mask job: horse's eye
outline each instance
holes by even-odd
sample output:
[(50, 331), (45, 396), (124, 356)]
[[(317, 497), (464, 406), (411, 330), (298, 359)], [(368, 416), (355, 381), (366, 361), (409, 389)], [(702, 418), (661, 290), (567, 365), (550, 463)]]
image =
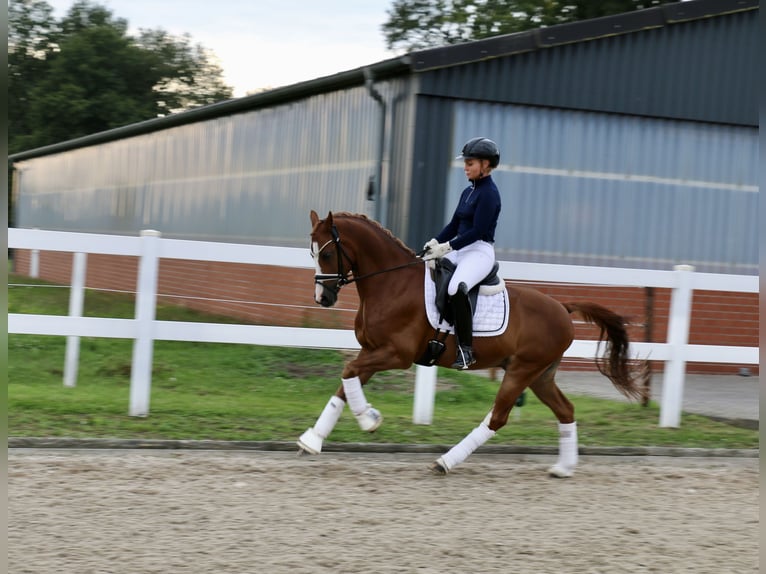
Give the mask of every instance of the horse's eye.
[(322, 259), (326, 261), (330, 260), (332, 256), (333, 255), (329, 252), (323, 252), (321, 255)]

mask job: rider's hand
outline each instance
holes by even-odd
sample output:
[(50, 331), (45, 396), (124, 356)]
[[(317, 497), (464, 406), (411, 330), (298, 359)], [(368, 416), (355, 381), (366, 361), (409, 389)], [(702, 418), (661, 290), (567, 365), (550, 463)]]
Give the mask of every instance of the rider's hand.
[(428, 252), (439, 244), (437, 240), (434, 237), (424, 244), (423, 249), (424, 252)]
[(423, 257), (423, 260), (428, 261), (434, 259), (439, 259), (443, 257), (448, 253), (452, 251), (452, 248), (449, 242), (439, 243), (434, 246), (430, 246), (429, 249)]

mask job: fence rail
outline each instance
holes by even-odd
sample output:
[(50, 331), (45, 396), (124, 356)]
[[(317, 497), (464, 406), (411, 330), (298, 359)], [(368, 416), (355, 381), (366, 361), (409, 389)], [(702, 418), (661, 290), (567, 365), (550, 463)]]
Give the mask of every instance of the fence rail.
[[(155, 316), (159, 259), (163, 258), (308, 268), (314, 268), (307, 249), (163, 239), (157, 231), (146, 230), (138, 237), (11, 228), (7, 231), (9, 248), (32, 249), (32, 270), (37, 269), (36, 256), (39, 251), (73, 252), (69, 316), (8, 314), (8, 333), (67, 336), (67, 345), (64, 384), (72, 387), (76, 382), (80, 337), (133, 338), (129, 415), (148, 416), (154, 340), (232, 343), (289, 347), (359, 349), (352, 330), (158, 321)], [(695, 273), (690, 266), (678, 266), (672, 271), (586, 267), (501, 261), (500, 275), (522, 281), (629, 287), (658, 287), (671, 289), (671, 302), (666, 343), (633, 342), (630, 348), (631, 358), (665, 361), (664, 382), (660, 408), (660, 426), (677, 427), (680, 421), (686, 362), (758, 364), (758, 347), (688, 345), (692, 293), (695, 289), (715, 291), (759, 293), (758, 276)], [(139, 257), (135, 319), (82, 317), (87, 253), (132, 256)], [(413, 418), (416, 423), (429, 424), (432, 418), (436, 368), (417, 366)], [(598, 342), (575, 340), (563, 356), (569, 358), (593, 359), (597, 353)]]

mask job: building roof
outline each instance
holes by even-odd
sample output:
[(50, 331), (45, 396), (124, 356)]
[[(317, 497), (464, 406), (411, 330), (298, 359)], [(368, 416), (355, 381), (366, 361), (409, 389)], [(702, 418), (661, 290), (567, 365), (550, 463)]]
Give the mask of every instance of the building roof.
[(662, 5), (646, 9), (609, 16), (539, 28), (455, 45), (430, 49), (411, 53), (411, 70), (418, 72), (438, 68), (465, 64), (563, 45), (653, 29), (705, 18), (715, 17), (738, 12), (759, 9), (759, 0), (696, 0)]

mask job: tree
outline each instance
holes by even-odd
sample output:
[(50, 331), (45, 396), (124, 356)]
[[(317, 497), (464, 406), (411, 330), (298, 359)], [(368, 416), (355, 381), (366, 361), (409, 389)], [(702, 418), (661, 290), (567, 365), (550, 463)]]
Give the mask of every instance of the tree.
[(9, 114), (13, 119), (9, 127), (9, 149), (11, 153), (78, 137), (231, 98), (233, 90), (222, 82), (222, 71), (210, 52), (198, 44), (193, 44), (189, 36), (175, 37), (160, 29), (142, 30), (137, 38), (128, 35), (128, 21), (116, 17), (106, 7), (83, 0), (76, 2), (60, 23), (54, 20), (51, 7), (43, 0), (11, 0), (9, 6)]
[(113, 19), (106, 9), (88, 7), (77, 3), (63, 23), (58, 50), (51, 57), (44, 76), (30, 92), (30, 120), (37, 145), (67, 140), (157, 116), (152, 87), (160, 80), (153, 54), (136, 48), (127, 34), (127, 21)]
[(454, 44), (551, 25), (627, 12), (666, 3), (672, 0), (571, 0), (565, 3), (554, 0), (394, 0), (391, 8), (387, 11), (388, 19), (382, 26), (388, 48), (392, 50), (414, 51)]
[(171, 113), (198, 106), (232, 98), (232, 89), (223, 83), (223, 71), (214, 55), (200, 44), (192, 44), (191, 38), (188, 34), (180, 37), (175, 37), (160, 29), (141, 30), (137, 45), (157, 57), (156, 65), (163, 77), (154, 87), (156, 94), (156, 105), (161, 114)]
[(42, 0), (12, 0), (9, 4), (8, 53), (8, 121), (9, 147), (10, 153), (26, 148), (33, 129), (30, 123), (31, 92), (44, 76), (49, 59), (57, 48), (58, 27), (52, 15), (52, 7)]

